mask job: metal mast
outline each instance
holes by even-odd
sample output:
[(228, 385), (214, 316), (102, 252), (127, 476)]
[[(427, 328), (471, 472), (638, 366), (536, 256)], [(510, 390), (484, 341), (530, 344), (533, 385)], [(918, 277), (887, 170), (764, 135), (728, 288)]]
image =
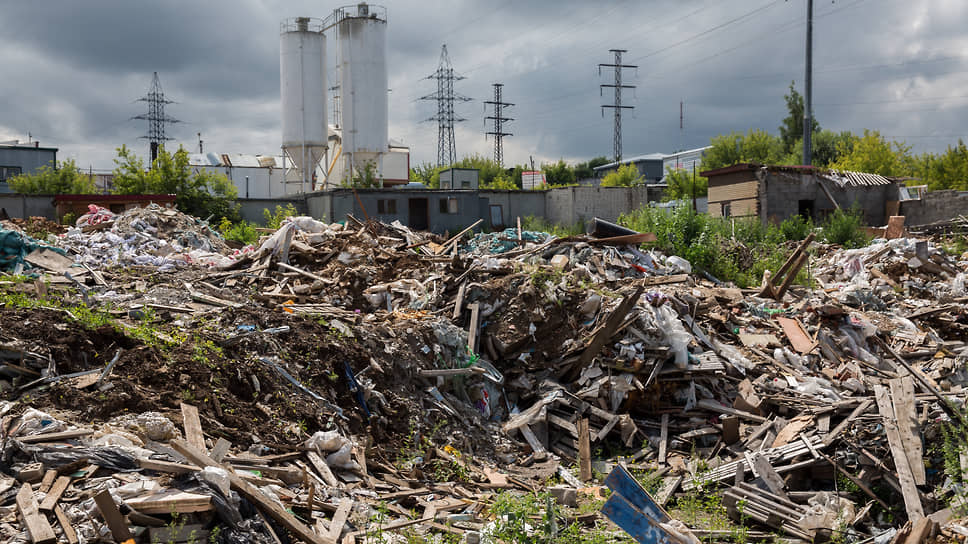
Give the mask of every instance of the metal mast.
[(436, 71), (424, 79), (435, 79), (437, 83), (437, 92), (421, 97), (421, 100), (435, 100), (437, 104), (437, 114), (425, 120), (428, 121), (436, 121), (438, 125), (438, 145), (437, 162), (438, 166), (449, 166), (456, 161), (456, 151), (454, 131), (454, 122), (463, 122), (467, 119), (456, 116), (453, 105), (457, 101), (470, 101), (468, 97), (455, 93), (454, 88), (454, 82), (465, 78), (455, 73), (450, 61), (445, 44), (442, 47), (439, 65)]
[(157, 71), (155, 72), (147, 95), (137, 100), (149, 103), (147, 113), (131, 118), (148, 121), (148, 134), (142, 137), (149, 141), (151, 164), (157, 159), (159, 144), (172, 138), (166, 138), (165, 125), (181, 122), (165, 114), (165, 105), (175, 103), (165, 98)]
[(805, 79), (803, 137), (803, 165), (812, 165), (812, 50), (813, 6), (813, 0), (807, 0), (807, 20), (805, 54)]
[(493, 120), (493, 131), (485, 131), (485, 140), (488, 134), (494, 136), (494, 160), (499, 166), (503, 167), (503, 145), (502, 138), (505, 136), (512, 136), (512, 133), (503, 132), (503, 124), (513, 120), (513, 118), (503, 117), (503, 108), (513, 106), (513, 103), (507, 103), (502, 101), (502, 92), (503, 84), (499, 83), (493, 84), (494, 90), (494, 101), (484, 101), (485, 108), (489, 105), (493, 105), (494, 111), (493, 116), (485, 116), (485, 125), (487, 120)]
[(607, 87), (614, 87), (614, 103), (610, 105), (602, 105), (602, 112), (604, 115), (604, 108), (612, 108), (614, 112), (614, 130), (613, 145), (615, 161), (620, 161), (622, 157), (622, 132), (621, 115), (622, 109), (633, 109), (635, 106), (624, 106), (622, 103), (622, 88), (634, 89), (635, 85), (622, 85), (622, 68), (637, 68), (637, 65), (626, 65), (622, 64), (622, 54), (628, 50), (616, 49), (611, 49), (610, 52), (614, 53), (615, 57), (614, 64), (599, 63), (599, 74), (600, 76), (602, 67), (610, 67), (614, 69), (614, 84), (600, 84), (600, 96), (602, 96), (602, 90)]

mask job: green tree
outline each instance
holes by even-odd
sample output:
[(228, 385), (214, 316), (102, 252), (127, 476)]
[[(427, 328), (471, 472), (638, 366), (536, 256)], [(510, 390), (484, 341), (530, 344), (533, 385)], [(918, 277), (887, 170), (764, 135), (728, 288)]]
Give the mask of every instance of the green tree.
[(664, 196), (668, 200), (692, 199), (694, 189), (695, 191), (695, 196), (699, 197), (708, 195), (708, 182), (707, 178), (696, 175), (694, 180), (693, 173), (683, 169), (675, 169), (668, 167), (665, 179), (668, 185)]
[(8, 185), (14, 192), (22, 194), (93, 194), (97, 192), (97, 188), (92, 178), (78, 169), (73, 159), (68, 159), (64, 161), (58, 161), (53, 169), (50, 165), (45, 165), (33, 173), (18, 175), (8, 180)]
[[(788, 116), (783, 119), (779, 128), (780, 134), (780, 138), (783, 144), (785, 153), (796, 152), (796, 143), (799, 138), (800, 142), (800, 148), (802, 151), (803, 126), (805, 105), (803, 96), (798, 93), (794, 86), (794, 82), (791, 81), (788, 94), (784, 96), (788, 112)], [(820, 126), (816, 119), (811, 119), (812, 123), (812, 129), (811, 134), (815, 134), (820, 131)], [(801, 164), (799, 160), (792, 164)]]
[(409, 181), (422, 183), (429, 188), (438, 189), (440, 181), (439, 174), (444, 168), (428, 162), (425, 162), (417, 166), (410, 168)]
[(376, 188), (381, 186), (381, 180), (377, 177), (376, 164), (372, 161), (366, 161), (363, 165), (362, 169), (357, 168), (350, 180), (342, 182), (344, 187), (367, 188)]
[(606, 187), (625, 187), (639, 185), (644, 183), (644, 177), (639, 172), (637, 168), (634, 164), (630, 163), (625, 165), (620, 165), (617, 170), (606, 175), (601, 182), (601, 186)]
[(499, 190), (520, 190), (521, 188), (515, 184), (511, 176), (505, 173), (499, 175), (489, 182), (484, 184), (480, 185), (480, 189)]
[(571, 185), (576, 183), (576, 177), (575, 172), (564, 160), (560, 159), (556, 163), (546, 164), (542, 164), (541, 168), (545, 175), (547, 182), (550, 186)]
[(914, 175), (927, 184), (930, 190), (952, 189), (959, 190), (968, 190), (968, 148), (960, 138), (958, 144), (953, 147), (949, 145), (945, 153), (936, 155), (931, 153), (924, 153), (914, 159)]
[(497, 177), (505, 173), (505, 171), (498, 163), (491, 159), (476, 154), (474, 155), (465, 157), (451, 166), (457, 168), (471, 168), (479, 170), (479, 185), (490, 184)]
[[(825, 129), (813, 134), (812, 139), (812, 165), (821, 168), (827, 168), (832, 163), (838, 160), (841, 154), (850, 151), (858, 138), (849, 131), (835, 132)], [(792, 149), (781, 162), (788, 165), (799, 165), (802, 161), (802, 137), (798, 139)]]
[(785, 157), (782, 141), (777, 137), (759, 129), (750, 129), (745, 135), (738, 132), (713, 137), (710, 143), (711, 148), (707, 150), (703, 158), (702, 170), (710, 170), (741, 163), (779, 164)]
[(574, 167), (574, 171), (576, 180), (586, 179), (595, 177), (595, 173), (594, 168), (609, 163), (609, 159), (603, 156), (600, 156), (592, 159), (586, 162), (579, 163)]
[(238, 205), (233, 202), (238, 194), (234, 186), (225, 175), (205, 170), (194, 171), (189, 163), (188, 151), (181, 147), (173, 155), (160, 146), (158, 156), (150, 170), (144, 170), (144, 162), (127, 148), (123, 146), (117, 149), (118, 155), (115, 159), (113, 190), (114, 194), (175, 194), (177, 207), (183, 212), (203, 218), (227, 218), (234, 221), (238, 219)]
[(878, 131), (872, 131), (865, 129), (863, 137), (855, 138), (852, 143), (844, 141), (838, 143), (838, 158), (828, 166), (833, 170), (845, 170), (879, 174), (885, 176), (905, 176), (913, 173), (915, 162), (910, 153), (910, 147), (901, 142), (891, 142), (882, 137)]

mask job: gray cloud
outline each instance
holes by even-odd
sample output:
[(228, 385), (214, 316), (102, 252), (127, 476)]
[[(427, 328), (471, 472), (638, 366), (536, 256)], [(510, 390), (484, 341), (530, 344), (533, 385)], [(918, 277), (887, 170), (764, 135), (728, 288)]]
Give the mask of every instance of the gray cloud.
[[(434, 91), (433, 82), (422, 79), (436, 68), (442, 43), (447, 43), (455, 69), (467, 76), (456, 88), (475, 100), (459, 107), (466, 120), (457, 130), (458, 152), (491, 155), (492, 144), (483, 138), (483, 100), (491, 99), (491, 83), (504, 82), (505, 100), (515, 103), (505, 149), (506, 162), (581, 160), (612, 153), (612, 117), (599, 107), (612, 101), (609, 91), (599, 96), (599, 83), (611, 83), (611, 72), (598, 73), (597, 63), (611, 63), (610, 48), (626, 48), (625, 61), (640, 67), (623, 78), (638, 88), (624, 99), (636, 108), (623, 117), (625, 156), (705, 145), (715, 134), (759, 128), (775, 132), (786, 113), (783, 98), (791, 79), (802, 91), (805, 0), (671, 1), (529, 2), (465, 0), (389, 3), (390, 134), (412, 146), (412, 164), (436, 159), (436, 125), (420, 122), (435, 113), (435, 104), (417, 99)], [(275, 154), (280, 144), (278, 29), (283, 18), (305, 15), (325, 17), (335, 6), (307, 0), (123, 2), (61, 0), (45, 2), (9, 2), (4, 5), (5, 36), (0, 45), (0, 139), (35, 137), (61, 148), (61, 155), (100, 169), (111, 169), (115, 146), (123, 144), (143, 150), (144, 123), (127, 120), (145, 109), (136, 99), (146, 92), (153, 71), (159, 71), (167, 95), (178, 102), (167, 111), (185, 122), (168, 128), (175, 142), (194, 148), (198, 131), (211, 151)], [(917, 151), (937, 151), (958, 140), (968, 114), (968, 38), (963, 34), (968, 8), (961, 0), (911, 2), (897, 0), (818, 0), (816, 4), (814, 100), (817, 118), (825, 129), (862, 131), (866, 127), (906, 141)], [(679, 101), (685, 102), (685, 131), (679, 131)]]

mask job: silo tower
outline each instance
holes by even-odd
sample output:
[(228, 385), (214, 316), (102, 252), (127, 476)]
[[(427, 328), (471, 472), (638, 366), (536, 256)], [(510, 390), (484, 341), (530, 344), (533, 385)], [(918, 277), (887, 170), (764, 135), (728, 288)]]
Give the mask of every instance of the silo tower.
[(286, 187), (297, 184), (300, 192), (315, 189), (316, 168), (320, 161), (326, 157), (328, 146), (326, 95), (326, 41), (323, 33), (324, 22), (317, 18), (299, 17), (285, 20), (281, 26), (281, 38), (280, 57), (283, 152), (290, 162), (286, 171)]
[(386, 36), (387, 22), (386, 9), (381, 6), (360, 3), (356, 5), (339, 8), (334, 11), (334, 21), (337, 31), (337, 54), (339, 71), (342, 117), (342, 175), (345, 180), (363, 172), (371, 165), (377, 178), (383, 180), (383, 157), (388, 151), (388, 97), (387, 46)]

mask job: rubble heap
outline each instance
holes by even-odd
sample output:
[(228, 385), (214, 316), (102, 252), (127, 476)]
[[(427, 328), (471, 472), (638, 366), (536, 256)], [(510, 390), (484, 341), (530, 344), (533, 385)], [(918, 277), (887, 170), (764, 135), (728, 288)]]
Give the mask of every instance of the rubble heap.
[[(500, 490), (539, 491), (553, 475), (564, 483), (552, 490), (560, 503), (574, 505), (576, 489), (599, 496), (602, 483), (615, 491), (601, 510), (621, 528), (718, 539), (724, 536), (702, 523), (674, 524), (676, 500), (714, 491), (733, 521), (801, 540), (829, 538), (832, 527), (853, 537), (912, 542), (942, 526), (949, 536), (964, 530), (945, 503), (961, 489), (945, 447), (965, 422), (965, 262), (922, 240), (898, 239), (851, 251), (811, 244), (810, 289), (784, 279), (782, 289), (742, 290), (692, 276), (688, 261), (638, 247), (647, 235), (623, 233), (563, 238), (507, 228), (504, 232), (444, 238), (377, 221), (326, 224), (307, 217), (291, 218), (251, 250), (229, 258), (203, 225), (156, 207), (113, 218), (108, 229), (69, 233), (61, 242), (79, 263), (66, 269), (79, 284), (2, 280), (6, 305), (0, 312), (0, 387), (8, 401), (0, 407), (5, 439), (1, 504), (18, 513), (20, 523), (0, 524), (7, 540), (94, 540), (189, 541), (183, 528), (222, 542), (271, 542), (283, 532), (305, 542), (348, 542), (399, 531), (429, 539), (435, 533), (488, 538), (502, 522), (487, 512)], [(176, 267), (173, 255), (209, 252), (225, 257), (215, 269)], [(567, 521), (616, 532), (597, 512), (565, 510)], [(118, 253), (157, 257), (123, 268)], [(647, 494), (628, 475), (645, 475), (654, 485)], [(123, 240), (112, 253), (105, 246), (109, 232)]]

